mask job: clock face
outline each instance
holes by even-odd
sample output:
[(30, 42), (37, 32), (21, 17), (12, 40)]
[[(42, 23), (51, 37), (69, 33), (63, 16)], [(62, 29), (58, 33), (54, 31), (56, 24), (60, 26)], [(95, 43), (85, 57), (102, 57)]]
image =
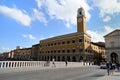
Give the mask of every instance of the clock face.
[(80, 18), (79, 17), (78, 22), (81, 22), (82, 20), (82, 18)]

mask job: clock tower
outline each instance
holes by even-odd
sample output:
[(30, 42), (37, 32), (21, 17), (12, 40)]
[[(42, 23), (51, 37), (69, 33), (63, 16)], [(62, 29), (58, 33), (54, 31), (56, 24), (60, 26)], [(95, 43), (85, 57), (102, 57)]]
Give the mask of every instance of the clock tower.
[(82, 7), (78, 9), (77, 14), (77, 32), (82, 32), (86, 33), (86, 21), (85, 12), (83, 8)]

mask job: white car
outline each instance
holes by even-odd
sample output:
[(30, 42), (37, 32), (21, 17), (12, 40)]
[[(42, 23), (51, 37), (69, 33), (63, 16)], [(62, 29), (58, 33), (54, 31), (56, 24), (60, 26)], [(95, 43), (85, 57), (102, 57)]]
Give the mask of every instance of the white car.
[(101, 70), (102, 69), (106, 69), (107, 68), (106, 63), (107, 62), (101, 62), (100, 65)]

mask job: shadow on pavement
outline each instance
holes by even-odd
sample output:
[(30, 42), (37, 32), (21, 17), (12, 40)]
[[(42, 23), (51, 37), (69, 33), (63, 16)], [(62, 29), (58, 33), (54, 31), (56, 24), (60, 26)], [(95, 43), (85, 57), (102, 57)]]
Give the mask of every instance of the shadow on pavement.
[(93, 77), (101, 77), (106, 76), (101, 74), (97, 74), (95, 75), (90, 76)]

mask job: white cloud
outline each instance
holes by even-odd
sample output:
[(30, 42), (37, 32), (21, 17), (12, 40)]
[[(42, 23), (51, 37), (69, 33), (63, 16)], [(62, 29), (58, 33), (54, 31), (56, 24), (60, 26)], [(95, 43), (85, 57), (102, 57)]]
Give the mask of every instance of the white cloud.
[(103, 20), (103, 22), (107, 22), (111, 20), (111, 17), (110, 16), (106, 16)]
[(103, 34), (90, 30), (87, 31), (87, 32), (91, 37), (91, 41), (93, 42), (97, 42), (101, 41), (104, 42)]
[(1, 52), (6, 52), (10, 51), (10, 49), (6, 47), (0, 46), (0, 52), (3, 53)]
[(29, 26), (31, 22), (31, 18), (23, 11), (20, 10), (16, 8), (8, 8), (10, 7), (0, 5), (0, 14), (6, 15), (7, 16), (15, 20), (25, 26)]
[(31, 34), (23, 34), (22, 36), (25, 38), (27, 38), (31, 40), (35, 40), (36, 38)]
[(41, 8), (42, 4), (42, 1), (40, 0), (35, 0), (37, 3), (38, 8)]
[(44, 23), (46, 26), (47, 22), (47, 21), (44, 14), (38, 10), (37, 9), (33, 9), (33, 14), (32, 18), (33, 20), (37, 20)]
[(97, 6), (100, 10), (100, 16), (103, 17), (106, 15), (115, 15), (119, 13), (120, 13), (120, 1), (116, 0), (110, 0), (112, 1), (108, 0), (91, 0), (93, 1), (95, 6)]
[(101, 32), (100, 32), (89, 30), (86, 32), (91, 36), (91, 40), (94, 42), (98, 42), (100, 41), (104, 42), (104, 37), (102, 37), (109, 33), (113, 31), (114, 29), (115, 31), (115, 29), (109, 26), (104, 26), (105, 31)]
[(105, 30), (106, 30), (106, 34), (107, 34), (113, 31), (114, 30), (116, 29), (114, 29), (109, 26), (104, 26)]
[[(61, 20), (66, 22), (67, 27), (71, 27), (67, 24), (76, 24), (76, 20), (77, 10), (81, 5), (85, 10), (87, 19), (87, 22), (90, 18), (91, 17), (89, 12), (88, 11), (90, 10), (90, 6), (87, 4), (86, 0), (44, 0), (41, 2), (40, 3), (43, 3), (37, 6), (41, 8), (41, 5), (47, 7), (45, 9), (47, 10), (47, 14), (49, 15), (51, 19), (56, 19)], [(37, 0), (37, 5), (39, 2)]]

